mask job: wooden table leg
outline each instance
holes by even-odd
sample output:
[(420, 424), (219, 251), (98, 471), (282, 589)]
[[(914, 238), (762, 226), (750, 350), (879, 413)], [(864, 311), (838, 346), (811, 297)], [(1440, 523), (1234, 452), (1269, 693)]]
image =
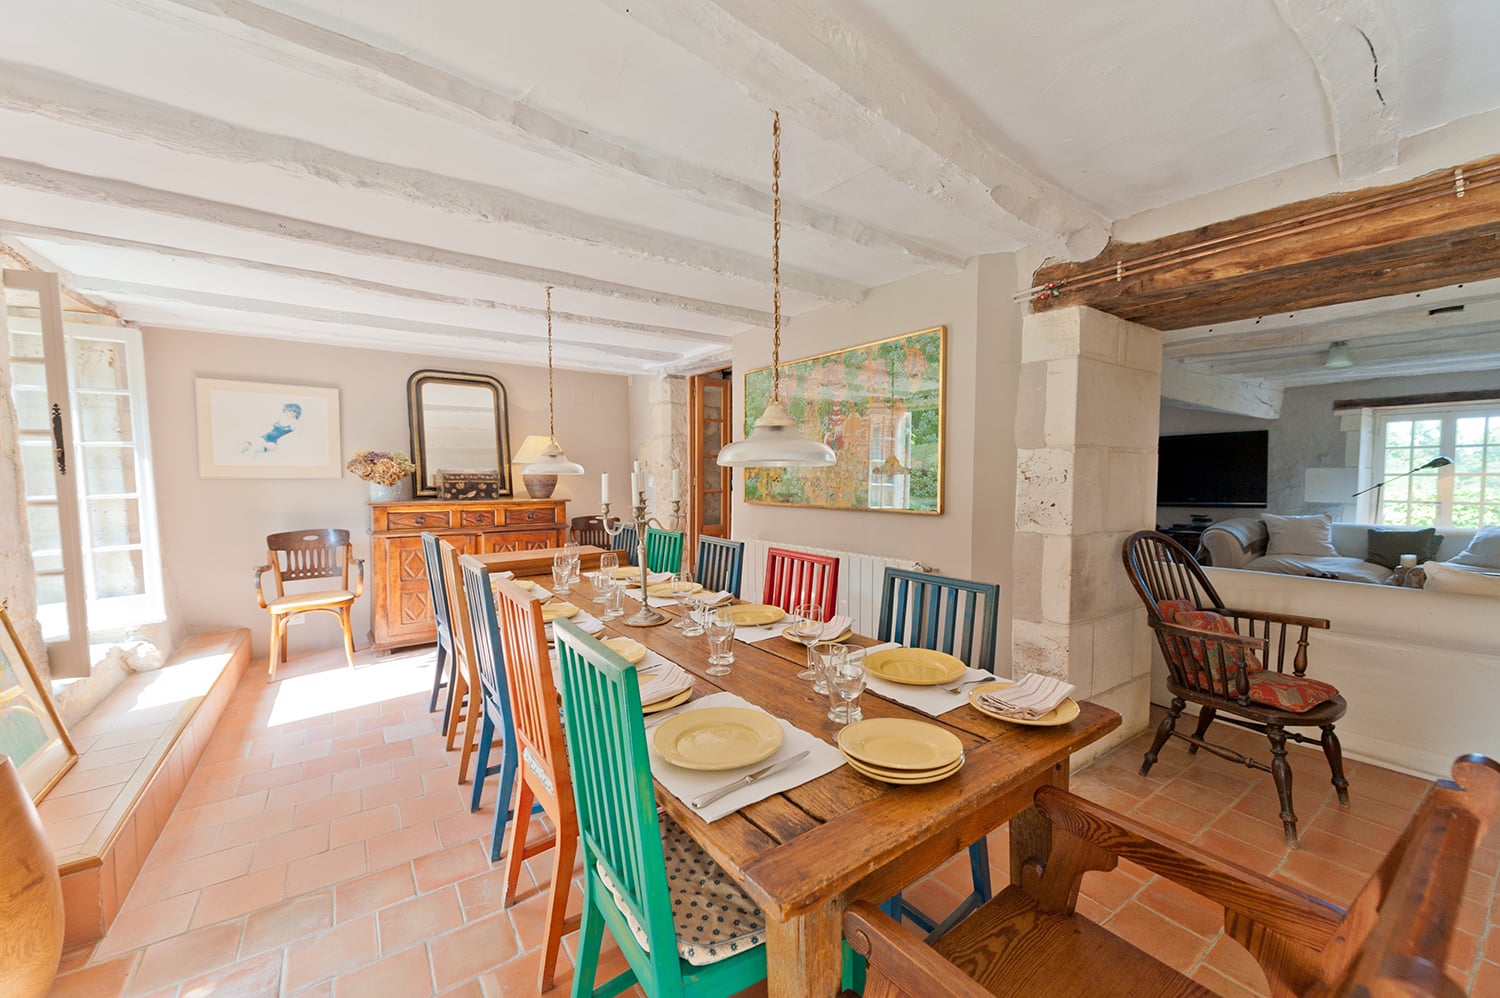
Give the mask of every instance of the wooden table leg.
[(834, 998), (840, 993), (842, 965), (842, 901), (831, 901), (787, 922), (767, 922), (768, 998)]
[[(1023, 863), (1029, 858), (1035, 856), (1045, 859), (1050, 855), (1052, 835), (1052, 825), (1035, 806), (1031, 805), (1010, 819), (1008, 831), (1010, 851), (1010, 884), (1020, 884)], [(1069, 785), (1070, 764), (1067, 759), (1052, 768), (1048, 783), (1066, 790)]]

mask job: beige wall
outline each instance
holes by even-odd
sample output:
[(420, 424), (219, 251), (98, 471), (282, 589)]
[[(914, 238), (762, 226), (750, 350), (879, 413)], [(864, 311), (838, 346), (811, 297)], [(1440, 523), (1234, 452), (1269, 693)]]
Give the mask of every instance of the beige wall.
[[(197, 472), (194, 378), (207, 377), (331, 386), (340, 389), (341, 449), (345, 461), (356, 449), (410, 449), (404, 386), (411, 372), (428, 367), (496, 375), (508, 390), (510, 440), (517, 447), (527, 434), (547, 432), (547, 393), (545, 369), (441, 359), (430, 362), (417, 355), (148, 328), (144, 342), (168, 614), (175, 636), (233, 626), (251, 628), (257, 655), (266, 653), (267, 620), (255, 603), (250, 583), (252, 568), (264, 562), (266, 533), (312, 526), (337, 526), (352, 531), (356, 557), (369, 558), (367, 485), (348, 473), (335, 480), (200, 479)], [(560, 478), (556, 496), (570, 499), (569, 516), (598, 511), (598, 474), (609, 471), (618, 491), (628, 480), (629, 426), (619, 415), (627, 411), (625, 377), (558, 371), (557, 376), (557, 433), (569, 456), (588, 470), (582, 478)], [(332, 615), (316, 614), (290, 631), (291, 650), (337, 646), (340, 637)], [(355, 635), (359, 645), (368, 641), (370, 590), (368, 573), (366, 594), (355, 607)]]

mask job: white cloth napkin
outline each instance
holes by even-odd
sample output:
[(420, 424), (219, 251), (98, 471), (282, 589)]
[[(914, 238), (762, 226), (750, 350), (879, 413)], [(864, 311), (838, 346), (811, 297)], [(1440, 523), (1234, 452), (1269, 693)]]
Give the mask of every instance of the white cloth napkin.
[(853, 619), (851, 616), (835, 616), (823, 624), (818, 636), (812, 639), (812, 643), (819, 641), (830, 641), (836, 639), (852, 628)]
[(657, 703), (692, 687), (695, 681), (694, 677), (675, 663), (648, 649), (645, 657), (636, 667), (642, 705)]
[(1054, 709), (1075, 690), (1075, 686), (1062, 680), (1036, 673), (1026, 675), (1013, 686), (983, 694), (977, 699), (986, 709), (1027, 720), (1034, 720), (1045, 715)]
[(717, 606), (732, 601), (735, 597), (730, 591), (720, 591), (719, 592), (708, 594), (699, 593), (698, 598), (701, 604), (705, 606)]
[[(784, 734), (783, 743), (772, 756), (755, 764), (736, 769), (720, 771), (700, 771), (683, 769), (667, 762), (656, 752), (653, 739), (662, 726), (656, 726), (647, 731), (651, 769), (654, 777), (671, 793), (685, 803), (700, 795), (724, 786), (742, 777), (806, 750), (809, 755), (796, 764), (725, 795), (707, 806), (693, 810), (706, 821), (713, 822), (744, 807), (817, 778), (844, 765), (844, 758), (837, 748), (777, 717)], [(722, 692), (700, 699), (678, 713), (710, 707), (745, 707), (761, 710), (732, 693)]]
[[(596, 634), (603, 630), (604, 626), (602, 621), (587, 612), (581, 609), (578, 613), (568, 619), (587, 634)], [(545, 636), (549, 644), (555, 640), (553, 625), (549, 622), (544, 627)]]

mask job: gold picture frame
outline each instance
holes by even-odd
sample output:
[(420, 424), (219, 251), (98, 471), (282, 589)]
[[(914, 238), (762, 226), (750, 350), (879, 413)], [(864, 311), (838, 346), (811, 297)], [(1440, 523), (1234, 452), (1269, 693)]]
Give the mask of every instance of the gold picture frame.
[(42, 681), (20, 642), (10, 618), (7, 605), (0, 604), (0, 621), (4, 624), (0, 640), (0, 754), (10, 758), (34, 803), (39, 803), (77, 761), (77, 752), (57, 712), (48, 688)]
[[(946, 327), (942, 325), (782, 363), (782, 399), (804, 435), (828, 444), (839, 457), (833, 468), (744, 468), (743, 495), (748, 503), (832, 509), (940, 515), (943, 510), (943, 475), (946, 380)], [(744, 417), (747, 436), (771, 396), (771, 367), (749, 370), (744, 377)]]

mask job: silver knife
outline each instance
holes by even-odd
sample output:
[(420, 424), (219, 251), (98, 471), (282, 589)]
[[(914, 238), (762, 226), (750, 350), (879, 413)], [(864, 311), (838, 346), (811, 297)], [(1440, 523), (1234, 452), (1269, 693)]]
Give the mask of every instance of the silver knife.
[(750, 784), (801, 761), (810, 754), (808, 749), (793, 756), (762, 768), (727, 785), (693, 798), (689, 803), (694, 808), (703, 808), (733, 791)]

